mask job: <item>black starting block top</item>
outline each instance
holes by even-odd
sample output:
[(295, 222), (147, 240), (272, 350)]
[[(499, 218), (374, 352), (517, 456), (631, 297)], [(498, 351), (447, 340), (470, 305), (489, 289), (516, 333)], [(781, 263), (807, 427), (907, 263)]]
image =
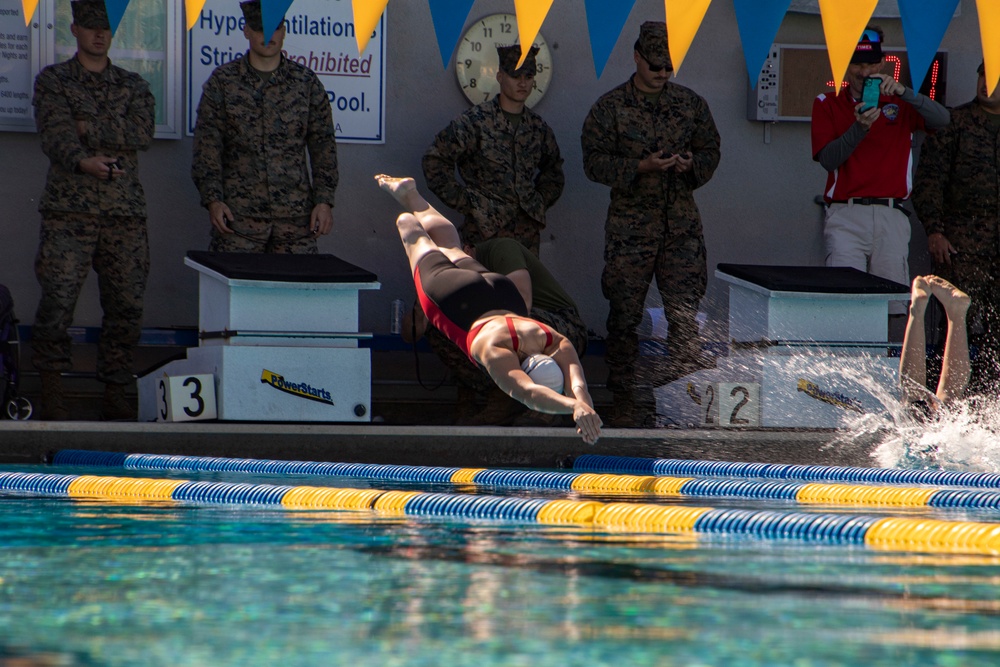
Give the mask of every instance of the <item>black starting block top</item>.
[(721, 263), (717, 267), (718, 271), (772, 291), (836, 294), (910, 294), (910, 287), (896, 282), (869, 274), (850, 267), (784, 266), (731, 264)]
[(307, 255), (303, 254), (233, 253), (198, 251), (187, 252), (187, 258), (230, 279), (284, 282), (315, 283), (365, 283), (378, 281), (377, 275), (330, 254)]

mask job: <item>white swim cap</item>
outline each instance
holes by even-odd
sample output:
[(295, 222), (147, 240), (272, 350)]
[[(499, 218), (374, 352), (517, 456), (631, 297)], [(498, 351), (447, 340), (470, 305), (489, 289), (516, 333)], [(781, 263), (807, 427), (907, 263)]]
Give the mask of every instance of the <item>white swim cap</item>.
[(550, 356), (542, 354), (535, 354), (527, 357), (521, 364), (521, 368), (535, 383), (549, 388), (558, 393), (562, 394), (564, 386), (564, 379), (562, 370), (557, 363)]

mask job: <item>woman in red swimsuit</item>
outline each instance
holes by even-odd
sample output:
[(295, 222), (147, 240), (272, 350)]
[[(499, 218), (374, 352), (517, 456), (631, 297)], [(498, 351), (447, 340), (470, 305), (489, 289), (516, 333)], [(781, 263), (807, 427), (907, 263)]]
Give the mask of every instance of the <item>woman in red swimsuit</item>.
[[(408, 211), (397, 218), (397, 227), (409, 261), (421, 306), (431, 322), (461, 348), (473, 363), (480, 365), (501, 390), (532, 409), (544, 413), (572, 415), (578, 431), (586, 443), (593, 444), (599, 437), (603, 423), (595, 411), (579, 358), (572, 344), (563, 336), (541, 323), (527, 317), (525, 301), (515, 285), (505, 276), (490, 272), (463, 251), (457, 229), (420, 195), (412, 178), (395, 178), (378, 174), (375, 181)], [(536, 383), (521, 369), (521, 361), (534, 354), (549, 355), (564, 373), (563, 395)]]

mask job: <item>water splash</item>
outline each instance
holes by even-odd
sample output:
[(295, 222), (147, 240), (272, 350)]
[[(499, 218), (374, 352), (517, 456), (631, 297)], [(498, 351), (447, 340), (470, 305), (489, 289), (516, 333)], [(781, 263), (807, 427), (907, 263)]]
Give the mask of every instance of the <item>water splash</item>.
[(1000, 396), (972, 396), (941, 407), (930, 417), (918, 414), (904, 401), (895, 379), (884, 377), (884, 367), (865, 361), (866, 357), (851, 357), (851, 364), (844, 364), (845, 358), (834, 354), (811, 354), (797, 359), (796, 363), (807, 363), (811, 374), (837, 374), (847, 385), (857, 385), (876, 399), (884, 410), (849, 417), (843, 435), (837, 438), (837, 443), (875, 442), (871, 455), (877, 467), (987, 472), (1000, 472)]
[(916, 414), (909, 404), (903, 401), (896, 376), (887, 376), (885, 363), (876, 363), (876, 357), (852, 356), (820, 351), (801, 351), (787, 358), (788, 368), (809, 377), (821, 377), (830, 386), (843, 388), (843, 393), (850, 394), (862, 390), (881, 405), (882, 410), (868, 410), (859, 416), (848, 412), (842, 433), (829, 447), (856, 446), (858, 442), (875, 443), (870, 455), (878, 467), (986, 472), (1000, 473), (1000, 395), (976, 396), (956, 401), (941, 408), (930, 419)]
[(957, 401), (941, 409), (930, 419), (923, 421), (916, 419), (908, 409), (897, 402), (897, 408), (887, 416), (892, 418), (872, 455), (880, 467), (896, 467), (938, 469), (959, 471), (1000, 472), (1000, 399), (978, 396)]

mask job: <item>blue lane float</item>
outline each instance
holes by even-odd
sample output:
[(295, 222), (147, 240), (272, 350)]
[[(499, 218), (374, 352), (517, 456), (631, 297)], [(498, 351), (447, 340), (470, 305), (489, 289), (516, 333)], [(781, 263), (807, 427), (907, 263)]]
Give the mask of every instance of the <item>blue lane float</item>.
[(132, 504), (157, 501), (236, 505), (281, 506), (290, 509), (362, 510), (382, 514), (441, 517), (453, 520), (484, 520), (571, 526), (601, 531), (655, 534), (704, 534), (739, 535), (764, 540), (797, 541), (820, 545), (855, 545), (890, 551), (1000, 555), (1000, 524), (868, 516), (800, 513), (585, 501), (467, 495), (409, 491), (388, 491), (216, 482), (8, 472), (0, 474), (0, 493), (29, 494)]
[[(53, 456), (52, 464), (120, 468), (124, 469), (334, 476), (414, 484), (474, 485), (519, 490), (553, 490), (569, 492), (649, 494), (664, 497), (710, 498), (790, 501), (804, 504), (987, 509), (1000, 509), (1000, 492), (958, 489), (865, 486), (865, 472), (879, 482), (933, 484), (925, 480), (960, 479), (980, 487), (988, 483), (990, 475), (978, 473), (951, 473), (945, 477), (925, 474), (939, 471), (895, 470), (702, 461), (657, 460), (583, 455), (576, 460), (581, 472), (472, 469), (465, 468), (196, 457), (61, 450)], [(675, 477), (662, 474), (639, 476), (585, 472), (617, 467), (617, 472), (669, 470), (702, 477)], [(761, 480), (728, 479), (740, 473), (765, 478)], [(807, 480), (799, 481), (783, 478), (782, 474)], [(844, 478), (852, 480), (850, 485), (843, 483)]]
[(1000, 474), (992, 473), (829, 466), (665, 459), (652, 459), (595, 455), (581, 455), (574, 460), (573, 469), (578, 471), (616, 473), (644, 474), (660, 476), (669, 475), (690, 475), (724, 477), (736, 477), (828, 482), (847, 482), (930, 485), (992, 489), (1000, 489)]

